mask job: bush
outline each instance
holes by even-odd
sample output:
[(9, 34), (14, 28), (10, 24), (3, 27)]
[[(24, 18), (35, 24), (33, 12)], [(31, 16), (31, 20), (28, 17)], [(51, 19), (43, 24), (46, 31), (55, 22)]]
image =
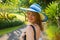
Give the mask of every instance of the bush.
[(46, 6), (45, 13), (46, 13), (48, 17), (48, 21), (49, 23), (57, 25), (57, 19), (56, 19), (58, 14), (57, 11), (58, 6), (57, 8), (58, 4), (55, 2), (53, 2), (49, 4), (47, 8)]
[(54, 40), (60, 40), (60, 28), (58, 28), (55, 34)]
[[(6, 14), (8, 13), (5, 14), (1, 13), (2, 16), (0, 16), (0, 29), (9, 28), (10, 27), (17, 26), (23, 24), (23, 22), (18, 19), (17, 19), (16, 15), (12, 14)], [(4, 15), (5, 15), (5, 16), (4, 17)]]
[(17, 26), (22, 24), (24, 23), (19, 20), (18, 20), (13, 21), (15, 20), (11, 21), (8, 22), (7, 20), (1, 21), (0, 19), (0, 29), (2, 29), (12, 27)]

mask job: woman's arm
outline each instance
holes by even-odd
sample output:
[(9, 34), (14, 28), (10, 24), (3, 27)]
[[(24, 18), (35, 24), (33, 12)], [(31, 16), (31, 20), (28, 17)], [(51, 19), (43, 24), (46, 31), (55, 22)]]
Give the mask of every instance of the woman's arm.
[(26, 29), (26, 39), (29, 40), (34, 40), (34, 34), (33, 30), (31, 26), (28, 26)]

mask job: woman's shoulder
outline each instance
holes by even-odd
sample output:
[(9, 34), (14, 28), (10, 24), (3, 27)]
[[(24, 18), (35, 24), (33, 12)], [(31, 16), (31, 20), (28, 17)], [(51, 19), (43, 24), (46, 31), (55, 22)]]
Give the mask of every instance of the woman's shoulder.
[(29, 23), (26, 28), (29, 28), (27, 29), (31, 28), (31, 27)]
[(27, 24), (26, 29), (27, 30), (33, 30), (31, 24)]
[(32, 24), (27, 24), (27, 27), (25, 28), (30, 28)]

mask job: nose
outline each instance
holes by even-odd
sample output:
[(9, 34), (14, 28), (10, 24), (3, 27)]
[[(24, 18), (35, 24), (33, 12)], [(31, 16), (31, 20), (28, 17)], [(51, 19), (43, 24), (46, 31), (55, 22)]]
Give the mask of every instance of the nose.
[(32, 18), (32, 15), (29, 15), (29, 18)]

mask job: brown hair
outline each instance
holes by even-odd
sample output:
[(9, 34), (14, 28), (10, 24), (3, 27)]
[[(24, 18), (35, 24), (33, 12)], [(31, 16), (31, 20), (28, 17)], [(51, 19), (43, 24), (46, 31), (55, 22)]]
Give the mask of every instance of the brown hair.
[(35, 12), (31, 12), (34, 14), (35, 14), (36, 20), (36, 22), (39, 26), (41, 31), (43, 31), (42, 22), (41, 18), (39, 13)]

